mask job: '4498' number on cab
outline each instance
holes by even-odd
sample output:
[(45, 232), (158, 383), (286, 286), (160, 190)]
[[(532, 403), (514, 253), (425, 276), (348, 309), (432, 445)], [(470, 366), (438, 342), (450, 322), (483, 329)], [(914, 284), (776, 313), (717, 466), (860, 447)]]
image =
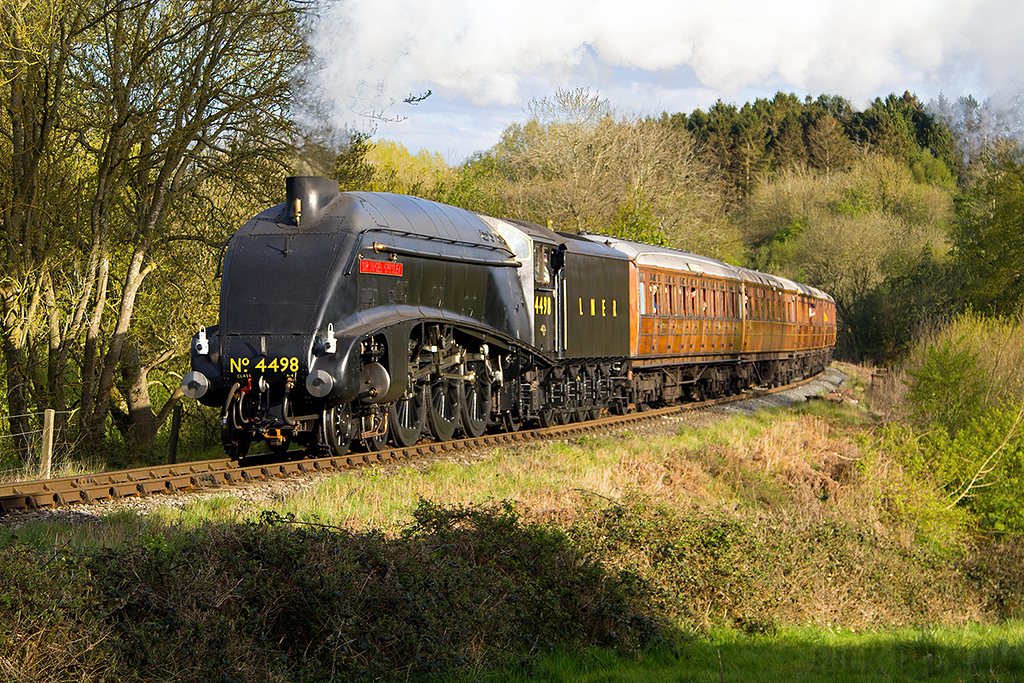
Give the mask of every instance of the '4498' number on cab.
[(241, 373), (248, 372), (253, 370), (261, 372), (272, 372), (295, 373), (299, 371), (299, 359), (296, 357), (282, 357), (266, 358), (264, 357), (259, 359), (253, 364), (249, 358), (233, 358), (229, 359), (229, 371), (233, 373)]

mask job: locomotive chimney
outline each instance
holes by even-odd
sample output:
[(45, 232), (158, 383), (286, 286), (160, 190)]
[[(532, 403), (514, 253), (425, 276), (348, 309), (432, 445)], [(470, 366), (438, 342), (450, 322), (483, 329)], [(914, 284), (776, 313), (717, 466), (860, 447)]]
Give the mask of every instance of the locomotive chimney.
[(298, 226), (310, 226), (316, 223), (321, 219), (326, 208), (339, 194), (339, 190), (337, 182), (331, 179), (313, 176), (295, 176), (286, 178), (285, 222), (291, 222)]

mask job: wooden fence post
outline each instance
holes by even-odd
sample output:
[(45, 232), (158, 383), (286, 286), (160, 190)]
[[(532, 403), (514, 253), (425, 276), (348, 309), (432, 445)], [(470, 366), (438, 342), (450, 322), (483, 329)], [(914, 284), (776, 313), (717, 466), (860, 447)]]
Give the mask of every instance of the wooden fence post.
[(53, 445), (55, 414), (54, 409), (46, 409), (44, 412), (44, 419), (41, 451), (40, 474), (40, 479), (49, 479), (51, 475), (51, 464)]

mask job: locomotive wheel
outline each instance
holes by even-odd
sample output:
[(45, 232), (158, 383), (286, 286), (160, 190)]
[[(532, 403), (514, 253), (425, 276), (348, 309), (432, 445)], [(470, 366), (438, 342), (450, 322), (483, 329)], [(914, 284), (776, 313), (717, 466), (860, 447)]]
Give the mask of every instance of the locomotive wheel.
[(515, 414), (511, 411), (502, 412), (502, 425), (505, 431), (511, 433), (518, 432), (522, 426), (522, 418), (517, 414)]
[(538, 414), (538, 417), (541, 427), (546, 428), (555, 426), (558, 424), (556, 417), (558, 411), (549, 408), (541, 410)]
[(464, 383), (461, 405), (461, 424), (463, 433), (468, 437), (474, 438), (482, 436), (488, 427), (491, 408), (491, 390), (490, 383), (484, 375), (482, 365), (475, 368), (476, 372), (475, 379)]
[(445, 441), (450, 440), (459, 424), (460, 410), (463, 392), (461, 381), (436, 376), (431, 382), (430, 391), (430, 400), (428, 408), (428, 417), (432, 433), (436, 441)]
[(355, 424), (352, 418), (351, 407), (350, 403), (346, 403), (325, 409), (323, 416), (325, 439), (330, 455), (335, 456), (343, 456), (348, 453), (355, 430)]
[(363, 449), (369, 452), (381, 451), (385, 449), (387, 445), (387, 434), (386, 434), (376, 436), (363, 438), (362, 443)]
[(389, 431), (396, 446), (403, 447), (410, 447), (416, 444), (425, 426), (426, 418), (426, 386), (419, 384), (389, 406)]

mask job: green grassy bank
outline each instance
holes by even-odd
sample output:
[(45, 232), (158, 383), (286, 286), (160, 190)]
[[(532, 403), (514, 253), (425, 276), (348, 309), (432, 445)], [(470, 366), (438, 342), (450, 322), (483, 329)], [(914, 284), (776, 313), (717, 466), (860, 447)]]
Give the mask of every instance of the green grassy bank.
[(967, 510), (952, 506), (890, 429), (865, 409), (864, 389), (854, 385), (844, 405), (817, 401), (797, 410), (671, 421), (616, 435), (493, 450), (474, 460), (356, 471), (320, 480), (298, 494), (248, 502), (227, 494), (154, 510), (25, 525), (0, 532), (0, 677), (15, 681), (298, 681), (368, 680), (721, 681), (1024, 680), (1024, 543), (1012, 534), (983, 535)]

